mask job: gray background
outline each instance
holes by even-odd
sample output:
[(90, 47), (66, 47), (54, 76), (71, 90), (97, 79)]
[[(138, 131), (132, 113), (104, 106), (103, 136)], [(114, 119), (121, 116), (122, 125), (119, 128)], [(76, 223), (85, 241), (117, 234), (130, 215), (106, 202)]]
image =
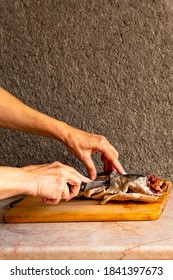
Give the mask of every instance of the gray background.
[[(120, 160), (127, 172), (154, 173), (173, 180), (173, 150), (172, 146), (173, 140), (173, 9), (173, 0), (114, 0), (100, 1), (96, 0), (30, 1), (1, 0), (0, 13), (2, 23), (0, 28), (1, 36), (0, 85), (12, 93), (26, 104), (73, 126), (93, 133), (105, 135), (120, 153)], [(1, 129), (0, 134), (0, 165), (22, 166), (29, 164), (51, 162), (57, 160), (70, 165), (85, 174), (85, 168), (63, 145), (54, 140), (32, 135)], [(100, 155), (94, 157), (98, 172), (102, 170)]]

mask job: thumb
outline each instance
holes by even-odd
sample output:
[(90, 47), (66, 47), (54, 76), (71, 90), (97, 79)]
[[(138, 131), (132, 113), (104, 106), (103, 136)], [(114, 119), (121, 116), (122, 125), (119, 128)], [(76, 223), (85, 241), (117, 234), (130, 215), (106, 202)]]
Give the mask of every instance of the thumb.
[(90, 179), (93, 180), (96, 178), (97, 174), (96, 170), (95, 165), (91, 157), (88, 158), (83, 160), (83, 162), (88, 172)]

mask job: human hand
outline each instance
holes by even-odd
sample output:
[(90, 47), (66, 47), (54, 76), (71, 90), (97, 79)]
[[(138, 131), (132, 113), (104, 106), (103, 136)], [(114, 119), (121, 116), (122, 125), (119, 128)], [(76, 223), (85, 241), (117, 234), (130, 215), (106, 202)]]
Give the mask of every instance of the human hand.
[(69, 127), (69, 132), (68, 136), (65, 141), (65, 144), (69, 150), (75, 154), (84, 164), (89, 174), (89, 176), (93, 181), (96, 177), (96, 173), (97, 174), (95, 165), (91, 157), (94, 153), (99, 152), (101, 152), (101, 158), (103, 162), (104, 166), (104, 171), (110, 171), (114, 169), (116, 169), (118, 173), (122, 174), (126, 174), (121, 164), (118, 159), (119, 154), (118, 153), (115, 149), (104, 136), (92, 134), (72, 127)]
[[(36, 165), (27, 166), (23, 168), (26, 172), (30, 174), (30, 183), (31, 187), (30, 191), (30, 195), (37, 196), (41, 197), (44, 203), (51, 204), (56, 204), (62, 199), (67, 201), (74, 197), (78, 194), (80, 187), (81, 182), (87, 182), (91, 181), (89, 179), (82, 175), (73, 168), (69, 166), (62, 164), (58, 162), (55, 162), (50, 164)], [(70, 189), (69, 187), (66, 183), (70, 184)]]

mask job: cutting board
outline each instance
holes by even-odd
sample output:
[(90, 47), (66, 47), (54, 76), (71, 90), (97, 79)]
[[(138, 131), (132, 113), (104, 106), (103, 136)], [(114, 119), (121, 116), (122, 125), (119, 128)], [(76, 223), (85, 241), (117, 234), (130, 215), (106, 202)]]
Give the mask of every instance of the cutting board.
[(115, 201), (109, 202), (105, 205), (101, 205), (99, 200), (95, 200), (83, 198), (75, 198), (67, 202), (61, 201), (56, 205), (48, 205), (44, 204), (40, 198), (36, 197), (29, 197), (31, 196), (25, 198), (8, 211), (6, 213), (3, 218), (5, 223), (34, 223), (57, 222), (63, 222), (86, 221), (112, 221), (145, 220), (155, 220), (159, 218), (164, 208), (170, 191), (171, 185), (166, 192), (154, 203), (147, 203), (128, 201), (119, 202)]

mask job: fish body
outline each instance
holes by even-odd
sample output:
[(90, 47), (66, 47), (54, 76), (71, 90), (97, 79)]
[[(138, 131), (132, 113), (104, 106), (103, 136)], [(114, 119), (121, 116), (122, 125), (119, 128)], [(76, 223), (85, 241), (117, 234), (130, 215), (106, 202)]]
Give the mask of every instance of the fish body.
[[(108, 178), (106, 174), (105, 179), (105, 186), (104, 183), (104, 176), (100, 177), (103, 182), (103, 185), (96, 188), (89, 189), (82, 193), (82, 196), (89, 198), (98, 199), (102, 200), (101, 204), (105, 204), (110, 200), (120, 200), (118, 201), (130, 200), (148, 202), (155, 202), (159, 198), (162, 193), (167, 190), (165, 182), (167, 181), (164, 181), (154, 175), (149, 175), (147, 176), (135, 174), (127, 174), (123, 175), (119, 174), (115, 171), (112, 171), (109, 175), (109, 185), (108, 182)], [(100, 180), (98, 176), (96, 180)]]

